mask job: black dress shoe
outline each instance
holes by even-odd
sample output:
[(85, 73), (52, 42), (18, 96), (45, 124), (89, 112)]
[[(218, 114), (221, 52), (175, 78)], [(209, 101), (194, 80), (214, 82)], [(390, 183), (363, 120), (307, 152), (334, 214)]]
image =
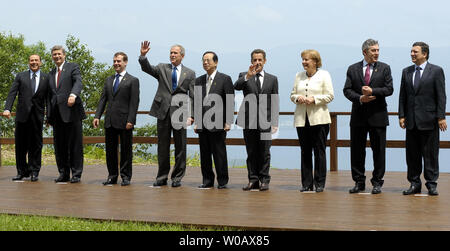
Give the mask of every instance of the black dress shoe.
[(258, 190), (262, 191), (266, 191), (269, 190), (269, 183), (261, 183), (260, 189)]
[(180, 187), (181, 186), (181, 182), (179, 181), (173, 181), (171, 186), (175, 188), (176, 187)]
[(383, 191), (381, 191), (381, 186), (374, 186), (372, 192), (370, 193), (375, 194), (379, 194)]
[(436, 188), (429, 188), (428, 190), (428, 194), (431, 196), (435, 196), (439, 195), (439, 194)]
[(411, 185), (409, 189), (405, 191), (403, 191), (403, 195), (408, 195), (421, 193), (421, 186), (419, 186)]
[(70, 183), (80, 183), (81, 181), (81, 179), (77, 177), (72, 177), (70, 181)]
[(317, 187), (316, 188), (316, 193), (320, 193), (324, 191), (324, 188), (320, 186), (319, 186)]
[(122, 186), (129, 186), (130, 184), (130, 180), (124, 179), (126, 180), (122, 180), (121, 185)]
[(104, 185), (110, 185), (117, 184), (117, 180), (110, 179), (106, 179), (108, 180), (102, 183)]
[(301, 187), (300, 189), (300, 193), (301, 192), (313, 191), (313, 187)]
[(66, 178), (62, 176), (59, 176), (58, 178), (54, 180), (56, 183), (63, 182), (69, 182), (70, 181), (69, 178)]
[(247, 184), (248, 185), (242, 188), (244, 191), (248, 191), (254, 189), (259, 189), (259, 182), (250, 182)]
[(348, 191), (352, 194), (361, 192), (365, 191), (365, 186), (364, 186), (357, 184), (354, 187)]
[(167, 181), (157, 181), (153, 183), (154, 188), (155, 187), (166, 186), (167, 185)]
[(212, 185), (208, 185), (202, 184), (197, 187), (199, 188), (204, 188), (202, 189), (207, 188), (211, 188), (214, 186)]
[(24, 178), (26, 177), (22, 175), (18, 175), (14, 177), (13, 176), (12, 181), (19, 181), (23, 179)]
[(31, 177), (31, 182), (35, 182), (38, 181), (38, 175), (36, 174), (32, 174)]

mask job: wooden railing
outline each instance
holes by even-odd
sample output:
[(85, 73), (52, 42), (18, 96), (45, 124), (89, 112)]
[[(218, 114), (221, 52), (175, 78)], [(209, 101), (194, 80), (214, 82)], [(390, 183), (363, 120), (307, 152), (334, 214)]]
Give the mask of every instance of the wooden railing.
[[(350, 116), (351, 112), (330, 112), (331, 120), (329, 140), (327, 140), (326, 144), (330, 149), (330, 154), (329, 158), (330, 166), (330, 171), (338, 171), (338, 148), (346, 147), (350, 147), (350, 140), (342, 140), (337, 138), (337, 134), (338, 130), (337, 121), (338, 116)], [(298, 139), (276, 139), (272, 140), (272, 146), (292, 146), (299, 147), (300, 145)], [(157, 137), (145, 137), (133, 136), (133, 144), (157, 144)], [(83, 144), (88, 144), (105, 143), (105, 140), (104, 136), (85, 136), (83, 139)], [(387, 140), (387, 148), (405, 148), (405, 141), (401, 140)], [(226, 138), (226, 145), (245, 145), (244, 138)], [(1, 166), (1, 145), (14, 145), (14, 138), (0, 138), (0, 168)], [(187, 138), (187, 144), (196, 145), (200, 143), (196, 136), (195, 138)], [(450, 149), (450, 141), (440, 141), (440, 148)], [(49, 137), (45, 137), (42, 142), (45, 144), (53, 144), (53, 138)], [(280, 116), (293, 116), (294, 112), (280, 112)], [(390, 112), (388, 116), (398, 116), (398, 113)], [(138, 114), (147, 114), (149, 112), (139, 111)], [(370, 148), (370, 141), (367, 141), (366, 146)], [(88, 112), (85, 114), (95, 114), (95, 112)], [(13, 117), (16, 114), (12, 113)], [(446, 116), (450, 115), (448, 112)], [(173, 145), (173, 138), (172, 143)]]

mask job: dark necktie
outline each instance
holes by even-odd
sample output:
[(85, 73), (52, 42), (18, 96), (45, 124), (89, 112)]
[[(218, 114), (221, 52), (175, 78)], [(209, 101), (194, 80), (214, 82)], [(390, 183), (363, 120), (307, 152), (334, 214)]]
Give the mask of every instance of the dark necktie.
[(31, 82), (31, 86), (33, 96), (35, 94), (36, 84), (36, 77), (37, 77), (36, 73), (33, 73), (32, 79)]
[(259, 93), (261, 93), (261, 86), (260, 77), (263, 76), (259, 73), (257, 73), (256, 76), (256, 81), (258, 92)]
[(175, 91), (177, 87), (177, 68), (175, 67), (173, 67), (172, 76), (172, 90)]
[(60, 87), (59, 86), (59, 84), (61, 73), (61, 71), (59, 67), (58, 68), (58, 75), (56, 84), (56, 88)]
[(364, 80), (366, 85), (369, 85), (370, 81), (370, 64), (367, 64), (367, 68), (366, 68)]
[(120, 74), (116, 74), (115, 83), (114, 81), (113, 90), (114, 95), (117, 91), (120, 81)]
[(416, 67), (415, 75), (414, 77), (414, 81), (413, 85), (415, 90), (417, 90), (417, 88), (418, 88), (421, 76), (421, 67)]

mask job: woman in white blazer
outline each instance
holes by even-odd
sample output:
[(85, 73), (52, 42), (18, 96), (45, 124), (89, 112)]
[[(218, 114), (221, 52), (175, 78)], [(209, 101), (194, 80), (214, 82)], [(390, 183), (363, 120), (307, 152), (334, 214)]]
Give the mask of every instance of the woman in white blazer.
[[(322, 65), (320, 54), (315, 50), (306, 50), (301, 53), (303, 67), (305, 71), (297, 73), (295, 79), (294, 86), (290, 97), (292, 101), (296, 106), (294, 117), (294, 126), (296, 127), (301, 147), (301, 177), (302, 183), (301, 192), (312, 191), (314, 185), (317, 192), (322, 192), (325, 186), (326, 174), (327, 170), (326, 165), (326, 142), (329, 131), (329, 126), (331, 120), (327, 104), (333, 100), (334, 96), (331, 77), (327, 71), (320, 69)], [(312, 171), (313, 164), (312, 155), (314, 149), (314, 175)]]

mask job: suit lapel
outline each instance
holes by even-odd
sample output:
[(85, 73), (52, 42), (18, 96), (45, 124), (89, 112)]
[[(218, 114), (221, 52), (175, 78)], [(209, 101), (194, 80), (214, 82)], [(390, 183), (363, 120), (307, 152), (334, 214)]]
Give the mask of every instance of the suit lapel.
[(27, 74), (25, 80), (26, 78), (26, 85), (25, 83), (27, 90), (28, 88), (31, 97), (33, 97), (34, 96), (33, 91), (31, 87), (31, 80), (30, 76), (31, 72), (30, 74), (31, 71), (29, 71), (31, 70), (27, 71)]
[(424, 79), (425, 81), (428, 76), (429, 76), (431, 71), (429, 63), (427, 63), (420, 79), (418, 89), (417, 87), (416, 94), (421, 89), (424, 84)]
[(56, 68), (54, 68), (49, 74), (49, 79), (50, 77), (49, 82), (50, 88), (56, 90), (56, 82), (55, 78), (56, 74)]
[(209, 93), (215, 93), (215, 91), (217, 87), (217, 82), (220, 82), (221, 81), (219, 72), (216, 72), (215, 78), (214, 78), (212, 83), (210, 89)]
[(207, 75), (206, 74), (202, 76), (201, 79), (202, 100), (204, 101), (206, 96), (206, 84), (207, 80), (206, 82)]
[[(113, 91), (113, 96), (116, 96), (118, 92), (119, 92), (121, 88), (126, 82), (127, 80), (128, 82), (128, 74), (127, 72), (119, 83), (119, 85), (116, 92), (114, 93)], [(113, 81), (114, 83), (114, 80)]]
[(369, 86), (372, 86), (372, 80), (376, 78), (375, 77), (380, 73), (378, 73), (379, 65), (378, 63), (375, 63), (373, 67), (373, 69), (372, 73), (370, 77), (369, 84)]
[(172, 89), (172, 65), (170, 64), (169, 63), (166, 67), (166, 75), (167, 79), (166, 83), (168, 88), (171, 93), (175, 92)]
[(187, 72), (186, 74), (185, 66), (184, 68), (182, 65), (181, 70), (181, 72), (179, 80), (177, 84), (177, 88), (182, 85), (184, 80), (185, 80)]
[(407, 88), (411, 88), (412, 91), (415, 92), (412, 79), (413, 77), (414, 70), (414, 66), (412, 66), (407, 70), (406, 77)]
[(260, 89), (258, 86), (258, 85), (256, 81), (256, 74), (254, 77), (253, 75), (249, 81), (251, 82), (251, 84), (253, 87), (255, 93), (258, 94), (261, 92), (259, 91)]
[(358, 69), (358, 74), (360, 77), (362, 85), (363, 86), (365, 85), (364, 74), (363, 75), (364, 60), (360, 62), (360, 67)]
[(268, 73), (264, 72), (265, 75), (264, 76), (262, 85), (261, 89), (261, 93), (264, 93), (264, 89), (267, 89), (267, 87), (270, 82), (270, 75)]
[(65, 77), (65, 74), (67, 66), (67, 62), (65, 62), (61, 71), (61, 76), (59, 76), (59, 80), (60, 80), (58, 87), (58, 91), (61, 87), (62, 85), (63, 80), (62, 82), (64, 75)]
[(33, 94), (35, 95), (41, 90), (42, 86), (42, 84), (43, 84), (45, 80), (45, 76), (43, 76), (42, 72), (40, 75), (38, 88), (37, 88), (35, 93)]
[(56, 77), (58, 73), (58, 66), (57, 66), (54, 68), (50, 77), (51, 77), (51, 81), (49, 82), (53, 83), (52, 89), (53, 87), (56, 91), (56, 92), (61, 88), (62, 80), (65, 74), (67, 63), (67, 61), (65, 61), (63, 67), (61, 71), (61, 76), (59, 76), (60, 82), (58, 87), (56, 87), (57, 83), (55, 82), (57, 81)]
[(114, 81), (115, 79), (115, 75), (114, 75), (110, 77), (109, 77), (107, 81), (106, 91), (107, 91), (106, 93), (112, 97), (113, 95), (114, 97), (113, 88)]

